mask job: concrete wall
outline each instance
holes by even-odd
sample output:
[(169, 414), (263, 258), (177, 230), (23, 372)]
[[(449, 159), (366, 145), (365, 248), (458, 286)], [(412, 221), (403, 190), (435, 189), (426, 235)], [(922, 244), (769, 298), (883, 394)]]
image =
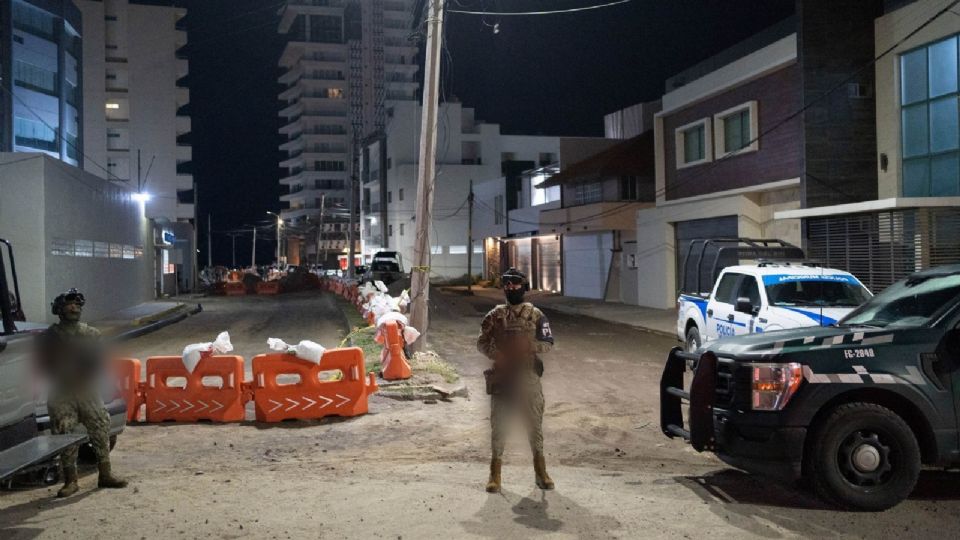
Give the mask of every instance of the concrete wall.
[(131, 199), (129, 191), (49, 157), (18, 153), (0, 155), (0, 234), (14, 245), (24, 307), (28, 319), (52, 322), (55, 318), (49, 311), (49, 302), (59, 293), (71, 287), (79, 288), (87, 296), (86, 320), (102, 318), (118, 310), (153, 299), (153, 245), (149, 220), (145, 218), (142, 204)]
[(638, 289), (637, 305), (666, 309), (676, 306), (676, 265), (674, 224), (681, 221), (727, 216), (738, 216), (738, 232), (740, 236), (758, 238), (764, 237), (779, 238), (797, 245), (801, 243), (799, 219), (773, 220), (774, 211), (799, 208), (799, 182), (795, 181), (792, 187), (780, 190), (765, 192), (748, 192), (654, 207), (637, 212), (637, 237), (636, 250), (637, 274), (645, 277)]
[[(876, 96), (876, 111), (878, 200), (902, 196), (902, 178), (900, 108), (900, 87), (899, 68), (900, 54), (909, 50), (955, 34), (960, 33), (960, 17), (950, 13), (946, 13), (912, 36), (875, 64)], [(944, 7), (941, 2), (933, 0), (919, 0), (878, 18), (875, 22), (875, 55), (881, 54), (915, 30), (920, 23), (930, 18)], [(888, 161), (886, 169), (880, 167), (880, 154), (886, 154)]]

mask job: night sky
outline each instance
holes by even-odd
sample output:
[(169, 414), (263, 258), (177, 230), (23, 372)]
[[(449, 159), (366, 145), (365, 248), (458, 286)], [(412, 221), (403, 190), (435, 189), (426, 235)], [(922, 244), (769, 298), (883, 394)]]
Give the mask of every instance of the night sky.
[[(603, 114), (662, 96), (664, 79), (792, 14), (794, 0), (635, 0), (621, 6), (563, 15), (508, 17), (447, 14), (443, 93), (475, 108), (479, 119), (501, 125), (503, 133), (581, 136), (603, 136)], [(277, 61), (284, 45), (276, 30), (276, 0), (189, 0), (190, 83), (195, 175), (199, 188), (201, 231), (201, 266), (206, 264), (206, 216), (213, 214), (213, 264), (230, 264), (231, 238), (217, 233), (267, 219), (266, 210), (279, 212), (280, 178), (278, 75)], [(604, 3), (608, 0), (447, 0), (448, 8), (487, 11), (528, 11), (561, 9)], [(237, 239), (237, 262), (250, 264), (250, 237)], [(258, 242), (258, 262), (271, 260), (274, 247), (272, 241)]]

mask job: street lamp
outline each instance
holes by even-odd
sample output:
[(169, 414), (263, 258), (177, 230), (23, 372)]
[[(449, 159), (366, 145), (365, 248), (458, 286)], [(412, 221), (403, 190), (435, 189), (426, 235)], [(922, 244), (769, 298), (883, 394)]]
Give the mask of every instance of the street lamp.
[(280, 258), (281, 248), (280, 250), (281, 228), (283, 223), (282, 219), (278, 214), (268, 211), (267, 210), (267, 214), (275, 216), (277, 219), (276, 246), (276, 256), (277, 268), (280, 268)]

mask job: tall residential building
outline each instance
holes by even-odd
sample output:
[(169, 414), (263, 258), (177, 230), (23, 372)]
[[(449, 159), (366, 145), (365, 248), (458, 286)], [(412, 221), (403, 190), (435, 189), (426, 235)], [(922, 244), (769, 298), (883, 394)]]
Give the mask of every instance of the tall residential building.
[(145, 204), (146, 216), (154, 221), (157, 231), (157, 261), (158, 291), (167, 293), (192, 287), (193, 231), (190, 222), (194, 217), (193, 177), (191, 171), (192, 148), (190, 142), (191, 120), (188, 108), (189, 96), (186, 80), (188, 74), (186, 10), (153, 0), (75, 0), (83, 15), (83, 31), (87, 37), (83, 49), (84, 134), (85, 170), (103, 178), (124, 183), (132, 189), (150, 195)]
[(187, 107), (190, 93), (184, 81), (188, 73), (188, 63), (185, 53), (187, 38), (185, 22), (186, 10), (182, 8), (156, 5), (148, 0), (75, 0), (83, 13), (83, 28), (89, 37), (84, 46), (84, 132), (87, 156), (94, 162), (84, 164), (87, 171), (112, 180), (120, 180), (151, 195), (146, 207), (148, 218), (173, 220), (194, 218), (192, 199), (193, 179), (188, 168), (192, 155), (189, 139), (191, 121)]
[[(288, 0), (280, 11), (279, 32), (288, 39), (278, 65), (284, 71), (279, 80), (285, 89), (280, 93), (282, 126), (279, 132), (287, 138), (279, 148), (287, 156), (279, 165), (284, 171), (280, 183), (290, 190), (279, 199), (290, 206), (282, 210), (283, 219), (293, 225), (315, 224), (321, 210), (321, 199), (325, 205), (324, 220), (342, 219), (352, 200), (357, 206), (359, 197), (350, 197), (351, 179), (358, 169), (361, 140), (370, 134), (382, 131), (391, 103), (416, 100), (419, 86), (416, 42), (411, 40), (415, 0)], [(317, 249), (337, 249), (338, 240), (325, 235), (320, 242), (308, 241), (305, 253), (307, 260), (313, 260)]]
[(0, 2), (0, 128), (0, 152), (43, 152), (72, 165), (81, 165), (84, 144), (81, 118), (83, 106), (81, 83), (82, 79), (81, 13), (71, 0), (13, 0)]

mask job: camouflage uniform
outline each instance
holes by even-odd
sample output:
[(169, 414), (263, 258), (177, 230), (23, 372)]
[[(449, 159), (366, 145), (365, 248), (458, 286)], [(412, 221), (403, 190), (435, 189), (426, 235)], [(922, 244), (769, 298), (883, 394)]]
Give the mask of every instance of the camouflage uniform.
[(512, 412), (519, 412), (525, 421), (532, 452), (536, 455), (543, 454), (542, 418), (544, 409), (544, 401), (540, 378), (542, 367), (536, 354), (550, 352), (553, 345), (553, 338), (547, 318), (538, 308), (527, 302), (516, 305), (499, 304), (484, 317), (477, 345), (479, 351), (495, 362), (495, 379), (501, 389), (500, 393), (491, 395), (491, 439), (493, 459), (500, 459), (504, 450), (507, 424)]
[[(103, 373), (103, 355), (99, 345), (100, 331), (84, 323), (66, 323), (62, 322), (52, 326), (38, 337), (38, 344), (44, 366), (51, 380), (52, 387), (48, 400), (48, 410), (51, 419), (53, 434), (71, 433), (80, 423), (85, 427), (91, 444), (100, 462), (109, 461), (109, 435), (110, 419), (101, 399), (97, 377)], [(73, 446), (61, 453), (61, 462), (64, 470), (76, 468), (78, 447)]]
[[(74, 288), (56, 297), (52, 305), (52, 312), (60, 318), (60, 322), (53, 325), (37, 337), (37, 357), (40, 367), (46, 372), (51, 384), (48, 407), (54, 433), (61, 434), (72, 431), (81, 423), (85, 428), (98, 459), (98, 486), (105, 488), (122, 488), (128, 485), (126, 480), (112, 474), (109, 451), (109, 417), (100, 397), (100, 385), (104, 372), (106, 355), (102, 347), (99, 331), (79, 321), (85, 301), (83, 295)], [(57, 497), (66, 497), (78, 492), (77, 456), (79, 447), (73, 446), (60, 454), (65, 484), (57, 493)]]

